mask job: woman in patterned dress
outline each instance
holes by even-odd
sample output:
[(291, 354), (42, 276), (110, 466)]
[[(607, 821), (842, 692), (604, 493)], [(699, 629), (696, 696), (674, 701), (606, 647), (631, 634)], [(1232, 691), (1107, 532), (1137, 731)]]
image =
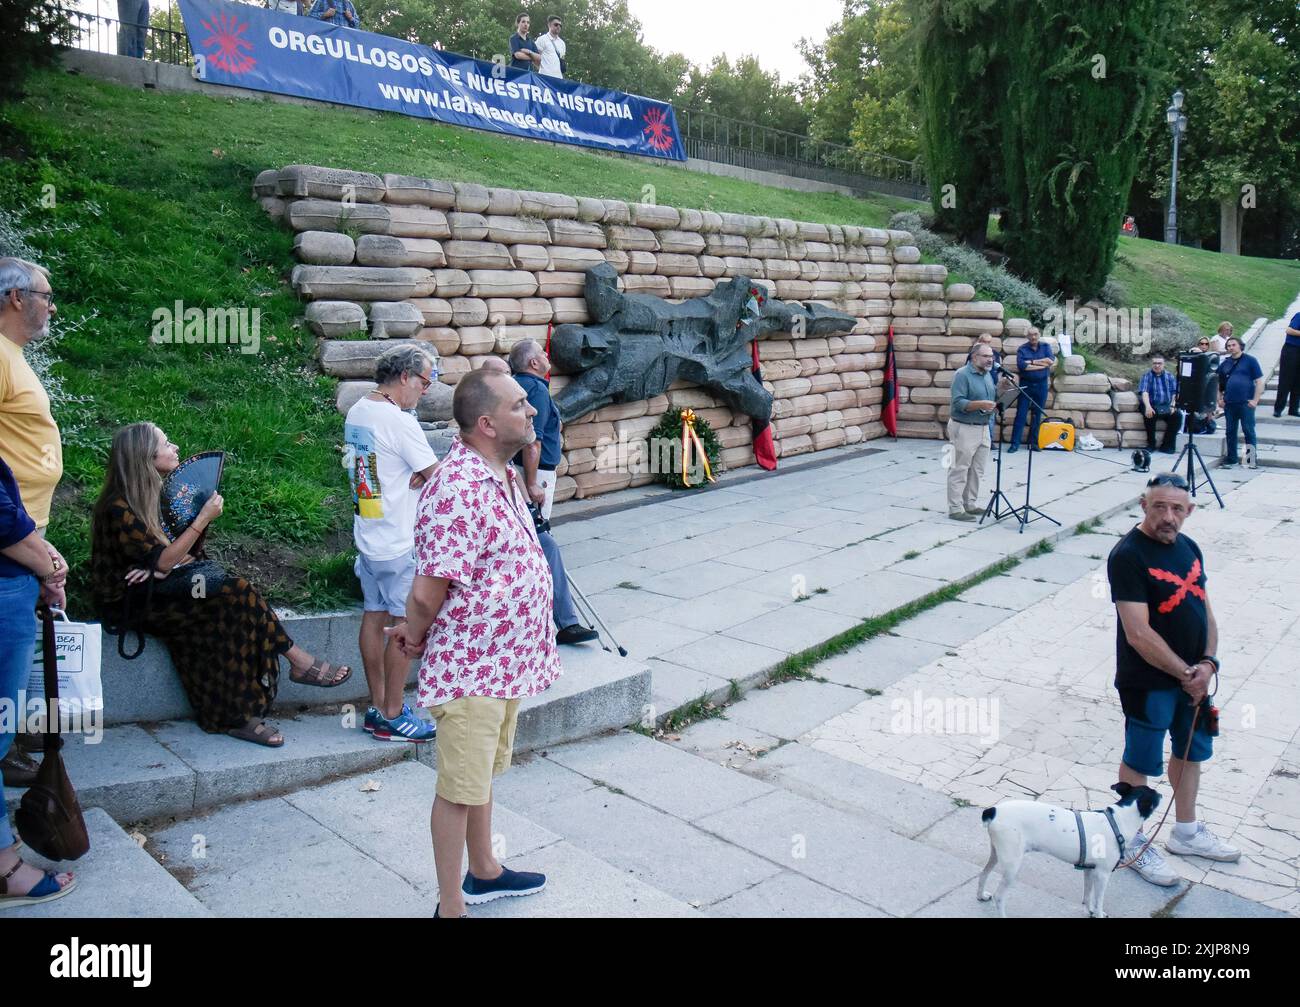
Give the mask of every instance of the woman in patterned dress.
[[(319, 661), (291, 641), (276, 615), (249, 582), (214, 565), (197, 545), (201, 533), (223, 512), (223, 498), (215, 493), (189, 528), (170, 541), (161, 525), (160, 496), (163, 478), (179, 466), (178, 449), (154, 423), (137, 423), (118, 430), (113, 439), (104, 488), (95, 506), (92, 527), (91, 569), (92, 589), (101, 617), (110, 625), (128, 625), (161, 639), (166, 644), (201, 728), (270, 747), (283, 745), (282, 734), (263, 720), (276, 695), (280, 655), (291, 664), (291, 681), (326, 687), (339, 686), (351, 676), (351, 668)], [(146, 604), (144, 598), (151, 568), (157, 580)]]

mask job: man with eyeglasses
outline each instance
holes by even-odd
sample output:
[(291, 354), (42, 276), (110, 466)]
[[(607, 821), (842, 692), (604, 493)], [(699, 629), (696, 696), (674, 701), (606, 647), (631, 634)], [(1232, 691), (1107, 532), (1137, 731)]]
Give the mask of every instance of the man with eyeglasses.
[(362, 585), (363, 612), (359, 643), (371, 699), (363, 727), (378, 740), (420, 743), (433, 739), (434, 726), (417, 716), (402, 699), (412, 661), (388, 637), (385, 630), (406, 619), (406, 602), (415, 577), (414, 529), (419, 492), (432, 473), (438, 460), (412, 411), (437, 377), (434, 361), (420, 345), (404, 344), (386, 350), (376, 359), (376, 388), (349, 408), (345, 423), (345, 450), (354, 503), (354, 541), (359, 552), (354, 569)]
[(1177, 391), (1177, 379), (1165, 369), (1165, 361), (1163, 355), (1157, 354), (1152, 357), (1151, 368), (1141, 377), (1138, 388), (1147, 438), (1147, 448), (1153, 452), (1156, 448), (1156, 428), (1158, 421), (1163, 420), (1165, 427), (1159, 451), (1168, 454), (1175, 453), (1176, 441), (1182, 415), (1175, 407)]
[[(29, 343), (49, 336), (51, 319), (57, 314), (48, 272), (33, 262), (13, 257), (0, 258), (0, 456), (11, 469), (25, 510), (43, 541), (50, 518), (53, 495), (63, 471), (61, 434), (52, 414), (49, 397), (22, 351)], [(9, 785), (31, 785), (37, 766), (24, 752), (39, 750), (40, 738), (21, 734), (16, 745), (4, 758), (3, 775)], [(67, 562), (54, 546), (45, 541), (44, 545), (54, 569), (41, 582), (61, 596), (67, 576)], [(15, 641), (0, 633), (0, 649), (12, 654), (33, 644), (34, 636)]]
[[(1163, 771), (1164, 739), (1167, 733), (1172, 744), (1168, 776), (1174, 791), (1176, 823), (1165, 845), (1169, 853), (1224, 862), (1238, 861), (1242, 853), (1213, 834), (1197, 817), (1196, 805), (1203, 763), (1210, 758), (1217, 728), (1208, 698), (1219, 671), (1217, 627), (1206, 589), (1207, 581), (1202, 551), (1180, 528), (1195, 508), (1186, 479), (1174, 473), (1163, 473), (1150, 480), (1140, 501), (1144, 519), (1113, 548), (1106, 567), (1117, 612), (1117, 673), (1114, 681), (1125, 718), (1125, 746), (1118, 774), (1119, 782), (1144, 786)], [(1140, 831), (1133, 840), (1133, 851), (1144, 850), (1132, 867), (1146, 880), (1160, 886), (1177, 885), (1179, 878)]]

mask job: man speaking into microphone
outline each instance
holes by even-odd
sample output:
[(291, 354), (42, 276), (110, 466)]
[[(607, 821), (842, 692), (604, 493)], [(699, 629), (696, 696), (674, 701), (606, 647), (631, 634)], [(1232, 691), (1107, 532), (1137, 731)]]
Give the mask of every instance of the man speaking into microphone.
[(992, 346), (978, 343), (972, 350), (969, 363), (956, 372), (951, 386), (950, 415), (946, 432), (953, 452), (947, 478), (947, 497), (949, 518), (960, 521), (972, 521), (984, 511), (977, 504), (980, 483), (990, 450), (989, 422), (996, 404), (996, 387), (991, 373), (994, 357)]

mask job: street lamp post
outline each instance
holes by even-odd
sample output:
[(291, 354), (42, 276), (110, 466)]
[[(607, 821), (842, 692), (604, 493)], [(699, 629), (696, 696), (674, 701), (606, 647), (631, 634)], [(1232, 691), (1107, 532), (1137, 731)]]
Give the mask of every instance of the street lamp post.
[(1165, 232), (1165, 243), (1178, 244), (1177, 209), (1176, 205), (1179, 145), (1180, 138), (1186, 133), (1188, 120), (1182, 109), (1185, 94), (1179, 89), (1172, 94), (1171, 104), (1166, 110), (1166, 119), (1171, 131), (1173, 143), (1171, 181), (1171, 187)]

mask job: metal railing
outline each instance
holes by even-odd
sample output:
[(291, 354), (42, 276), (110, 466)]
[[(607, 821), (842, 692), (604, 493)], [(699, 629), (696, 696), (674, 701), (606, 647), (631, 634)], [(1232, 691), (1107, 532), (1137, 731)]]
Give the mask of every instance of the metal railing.
[[(676, 108), (676, 114), (685, 152), (690, 158), (749, 169), (793, 176), (852, 188), (918, 199), (928, 199), (926, 179), (919, 162), (863, 152), (840, 144), (817, 140), (802, 134), (724, 117), (708, 110)], [(102, 12), (104, 7), (116, 12), (113, 0), (95, 0), (96, 13), (75, 9), (64, 3), (56, 3), (77, 28), (74, 48), (109, 54), (120, 54), (121, 21)], [(151, 24), (146, 29), (144, 59), (184, 66), (193, 64), (189, 41), (175, 5), (167, 8), (167, 26)]]

